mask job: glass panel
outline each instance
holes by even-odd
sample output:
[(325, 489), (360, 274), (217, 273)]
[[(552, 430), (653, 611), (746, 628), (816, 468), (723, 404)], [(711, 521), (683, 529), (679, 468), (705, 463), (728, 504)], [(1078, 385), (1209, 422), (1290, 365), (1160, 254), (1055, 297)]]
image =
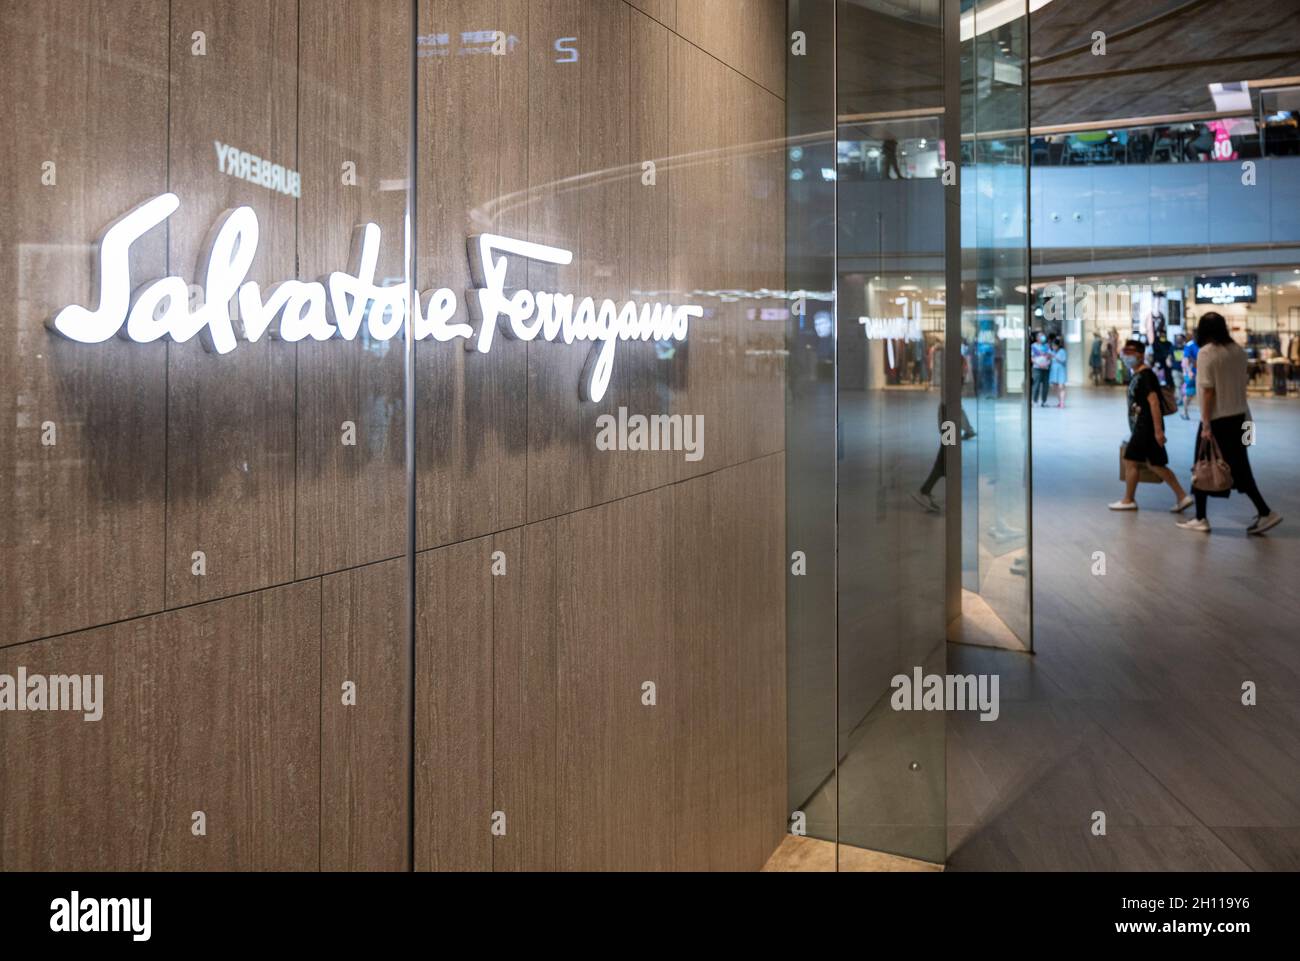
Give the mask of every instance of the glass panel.
[(1049, 395), (1052, 356), (1045, 342), (1040, 349), (1045, 366), (1030, 380), (1026, 317), (1030, 300), (1028, 268), (1027, 14), (1008, 19), (1008, 3), (991, 0), (967, 5), (963, 18), (973, 36), (963, 44), (962, 254), (963, 258), (962, 343), (967, 413), (976, 436), (964, 449), (963, 506), (963, 584), (960, 641), (1022, 650), (1030, 648), (1029, 491), (1029, 404), (1032, 383), (1038, 382), (1043, 403), (1055, 403)]
[[(788, 139), (786, 181), (787, 214), (786, 275), (794, 299), (787, 334), (786, 446), (787, 551), (791, 556), (787, 580), (787, 642), (789, 758), (789, 805), (794, 817), (803, 819), (807, 836), (832, 843), (836, 838), (836, 512), (836, 334), (834, 321), (836, 217), (835, 66), (835, 0), (791, 0), (791, 29), (805, 33), (809, 49), (788, 55), (787, 106)], [(832, 855), (824, 862), (832, 870), (836, 862)]]
[(946, 325), (943, 91), (944, 70), (941, 4), (936, 1), (897, 8), (841, 2), (837, 35), (838, 148), (837, 245), (837, 424), (840, 435), (837, 489), (838, 543), (838, 783), (840, 866), (847, 870), (875, 864), (863, 850), (941, 863), (946, 854), (943, 712), (901, 709), (894, 700), (899, 675), (910, 685), (945, 670), (945, 491), (939, 484), (946, 453), (941, 443), (943, 357)]

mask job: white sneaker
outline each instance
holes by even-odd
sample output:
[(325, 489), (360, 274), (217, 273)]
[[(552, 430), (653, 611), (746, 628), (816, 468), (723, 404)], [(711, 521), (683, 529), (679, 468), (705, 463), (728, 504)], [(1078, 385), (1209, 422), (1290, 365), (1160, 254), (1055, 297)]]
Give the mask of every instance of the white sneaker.
[(1136, 502), (1128, 502), (1121, 500), (1108, 504), (1108, 508), (1113, 511), (1135, 511), (1139, 509)]
[(1195, 503), (1195, 498), (1189, 494), (1184, 496), (1184, 497), (1175, 507), (1171, 508), (1171, 512), (1177, 514), (1181, 513)]
[(1210, 533), (1211, 529), (1207, 519), (1202, 519), (1194, 518), (1192, 519), (1178, 522), (1176, 526), (1184, 530), (1195, 531)]
[(1284, 518), (1275, 511), (1264, 517), (1257, 517), (1247, 531), (1248, 535), (1259, 535), (1281, 523)]

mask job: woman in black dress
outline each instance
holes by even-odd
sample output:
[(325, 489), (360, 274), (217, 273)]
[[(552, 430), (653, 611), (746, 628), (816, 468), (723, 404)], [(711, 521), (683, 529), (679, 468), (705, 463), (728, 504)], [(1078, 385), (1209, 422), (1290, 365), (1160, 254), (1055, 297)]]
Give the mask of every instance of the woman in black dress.
[(1141, 467), (1144, 463), (1174, 491), (1176, 502), (1171, 512), (1180, 513), (1193, 504), (1194, 498), (1186, 492), (1168, 466), (1163, 414), (1160, 401), (1160, 382), (1145, 360), (1145, 344), (1130, 339), (1124, 346), (1121, 357), (1132, 373), (1128, 387), (1130, 436), (1124, 455), (1126, 492), (1123, 499), (1108, 505), (1113, 511), (1131, 511), (1139, 509), (1135, 498)]

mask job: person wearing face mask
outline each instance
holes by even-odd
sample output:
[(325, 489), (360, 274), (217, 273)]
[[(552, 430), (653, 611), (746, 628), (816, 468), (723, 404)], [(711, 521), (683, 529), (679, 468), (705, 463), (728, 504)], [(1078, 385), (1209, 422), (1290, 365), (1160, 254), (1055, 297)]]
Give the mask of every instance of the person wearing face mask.
[(1130, 438), (1124, 453), (1124, 461), (1126, 490), (1124, 498), (1107, 506), (1114, 511), (1133, 511), (1139, 509), (1135, 498), (1141, 467), (1144, 463), (1173, 490), (1176, 500), (1172, 512), (1181, 513), (1194, 503), (1194, 498), (1186, 492), (1168, 466), (1164, 417), (1161, 406), (1159, 380), (1146, 362), (1145, 345), (1136, 340), (1128, 340), (1120, 356), (1132, 375), (1128, 386)]
[(1031, 405), (1038, 402), (1040, 406), (1046, 406), (1050, 390), (1050, 376), (1053, 357), (1053, 353), (1045, 333), (1040, 331), (1031, 347), (1032, 382), (1031, 387)]

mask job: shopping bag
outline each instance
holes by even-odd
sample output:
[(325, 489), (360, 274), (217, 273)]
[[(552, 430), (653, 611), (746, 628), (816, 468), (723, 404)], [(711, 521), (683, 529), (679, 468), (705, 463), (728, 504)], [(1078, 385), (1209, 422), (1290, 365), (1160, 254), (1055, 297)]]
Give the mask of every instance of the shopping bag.
[[(1145, 461), (1139, 464), (1139, 483), (1150, 483), (1159, 484), (1164, 482), (1155, 473)], [(1127, 442), (1121, 442), (1120, 449), (1119, 480), (1126, 481), (1125, 470)]]

